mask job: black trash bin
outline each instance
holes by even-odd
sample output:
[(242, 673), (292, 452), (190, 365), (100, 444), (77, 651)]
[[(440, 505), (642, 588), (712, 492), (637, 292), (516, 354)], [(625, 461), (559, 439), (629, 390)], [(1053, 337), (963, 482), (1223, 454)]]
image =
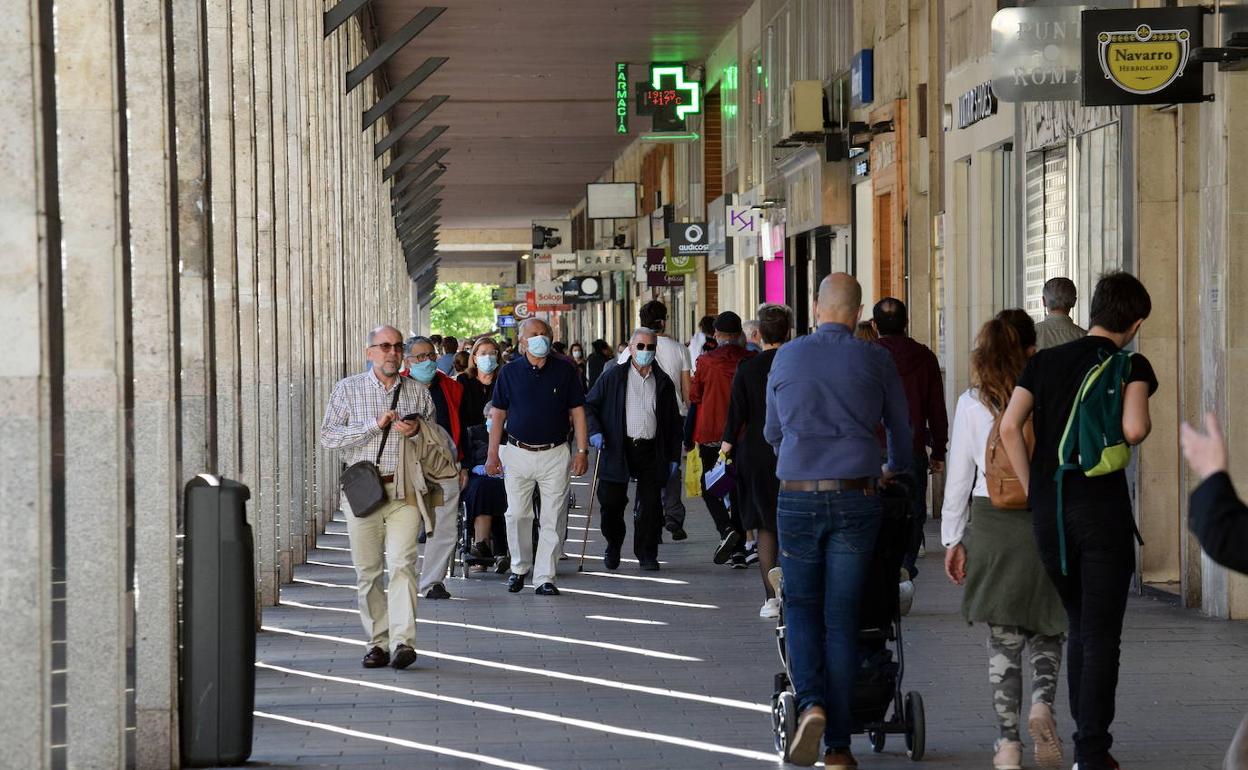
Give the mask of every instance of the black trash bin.
[(253, 535), (245, 516), (249, 489), (241, 483), (204, 474), (186, 483), (184, 494), (183, 597), (179, 676), (181, 757), (183, 766), (235, 765), (247, 761), (252, 749), (255, 678), (256, 619)]

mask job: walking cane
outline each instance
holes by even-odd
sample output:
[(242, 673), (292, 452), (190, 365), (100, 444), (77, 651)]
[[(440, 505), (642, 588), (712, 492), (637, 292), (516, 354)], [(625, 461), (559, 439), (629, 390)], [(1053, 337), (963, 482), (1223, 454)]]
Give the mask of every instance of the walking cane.
[(586, 553), (587, 544), (592, 523), (592, 514), (599, 478), (599, 472), (602, 450), (596, 450), (593, 474), (591, 481), (591, 492), (590, 497), (586, 506), (586, 519), (578, 572), (582, 572)]

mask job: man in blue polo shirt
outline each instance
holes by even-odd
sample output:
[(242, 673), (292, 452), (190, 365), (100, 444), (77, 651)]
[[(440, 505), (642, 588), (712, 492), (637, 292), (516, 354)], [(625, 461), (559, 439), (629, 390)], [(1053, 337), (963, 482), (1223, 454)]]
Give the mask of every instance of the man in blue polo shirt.
[[(537, 595), (559, 595), (555, 583), (561, 507), (566, 504), (569, 488), (569, 427), (574, 428), (576, 445), (571, 461), (571, 475), (582, 476), (587, 470), (588, 445), (584, 390), (577, 366), (551, 354), (552, 330), (544, 320), (527, 319), (517, 333), (521, 356), (498, 370), (492, 397), (493, 409), (486, 472), (494, 477), (503, 472), (508, 502), (506, 520), (512, 572), (508, 580), (508, 591), (515, 593), (523, 589), (526, 575), (532, 568)], [(542, 508), (536, 558), (532, 549), (533, 507), (533, 487), (539, 488)]]
[[(876, 492), (876, 481), (909, 467), (912, 449), (907, 401), (896, 366), (886, 348), (853, 338), (862, 309), (861, 287), (853, 277), (839, 272), (822, 280), (816, 302), (818, 330), (781, 347), (775, 357), (767, 385), (764, 437), (778, 452), (776, 475), (780, 480), (777, 521), (791, 672), (799, 710), (799, 722), (790, 752), (792, 763), (809, 766), (817, 760), (822, 736), (826, 742), (825, 765), (832, 770), (858, 767), (850, 752), (851, 704), (857, 660), (858, 610), (867, 570), (881, 525), (882, 507)], [(881, 469), (876, 430), (882, 421), (888, 437), (888, 465)]]

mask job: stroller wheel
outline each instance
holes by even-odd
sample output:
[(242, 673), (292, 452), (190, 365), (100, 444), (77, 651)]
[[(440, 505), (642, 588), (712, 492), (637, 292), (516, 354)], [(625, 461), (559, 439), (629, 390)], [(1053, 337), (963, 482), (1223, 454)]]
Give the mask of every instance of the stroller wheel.
[(885, 747), (887, 733), (883, 729), (877, 730), (869, 730), (868, 735), (869, 741), (874, 753), (882, 753)]
[(913, 761), (919, 761), (923, 758), (925, 750), (925, 715), (922, 697), (918, 692), (912, 691), (905, 696), (905, 714), (906, 732), (905, 737), (908, 757)]
[(788, 762), (790, 745), (796, 731), (797, 721), (797, 709), (795, 696), (793, 692), (786, 690), (773, 696), (773, 711), (772, 716), (775, 748), (781, 755), (784, 761)]

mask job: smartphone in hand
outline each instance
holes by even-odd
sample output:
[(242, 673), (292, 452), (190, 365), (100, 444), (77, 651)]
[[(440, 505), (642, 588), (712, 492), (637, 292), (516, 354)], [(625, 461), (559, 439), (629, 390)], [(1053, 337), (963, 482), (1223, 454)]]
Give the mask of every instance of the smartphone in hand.
[(417, 413), (410, 413), (403, 417), (401, 421), (408, 422), (414, 422), (420, 419), (420, 415)]

